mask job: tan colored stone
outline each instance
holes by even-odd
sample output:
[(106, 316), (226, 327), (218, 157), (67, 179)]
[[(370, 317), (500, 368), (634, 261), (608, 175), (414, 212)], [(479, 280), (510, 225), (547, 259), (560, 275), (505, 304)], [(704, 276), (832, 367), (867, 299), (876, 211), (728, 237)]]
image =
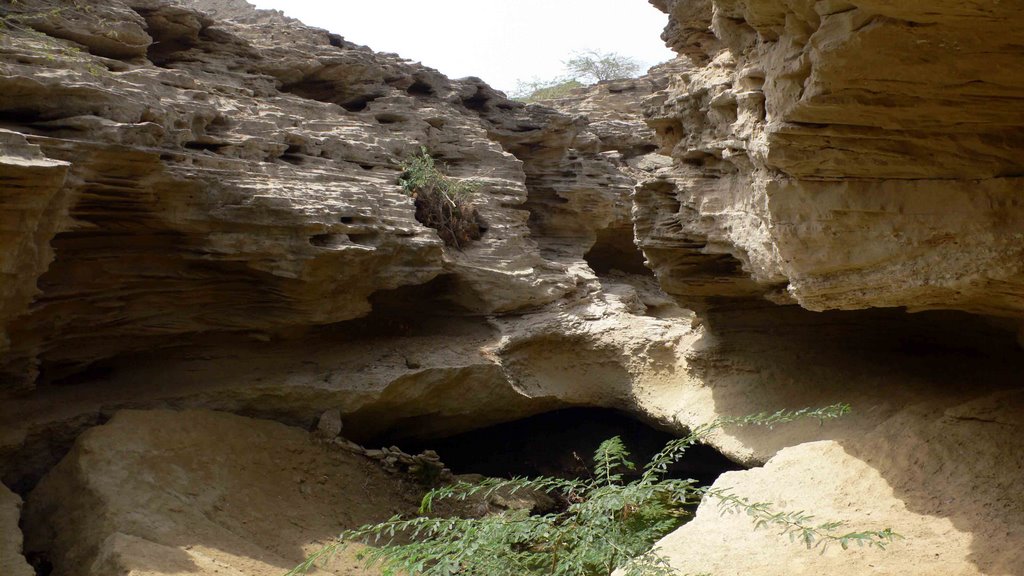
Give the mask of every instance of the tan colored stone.
[(0, 484), (0, 574), (7, 576), (33, 576), (35, 572), (22, 555), (22, 534), (19, 524), (20, 515), (22, 504), (21, 498), (8, 490), (6, 486)]
[(637, 192), (637, 238), (667, 291), (701, 307), (752, 298), (794, 302), (813, 310), (903, 306), (914, 310), (943, 308), (1016, 318), (1024, 316), (1024, 208), (1020, 201), (1024, 118), (1019, 104), (1024, 84), (1013, 63), (1023, 58), (1012, 6), (947, 3), (719, 1), (687, 2), (656, 2), (672, 18), (665, 37), (688, 61), (689, 69), (675, 78), (665, 95), (651, 101), (651, 119), (664, 151), (680, 161), (677, 167), (643, 184)]
[[(52, 168), (32, 197), (39, 234), (22, 235), (18, 266), (35, 266), (35, 273), (21, 274), (0, 306), (7, 345), (0, 366), (7, 376), (6, 390), (30, 388), (41, 365), (47, 379), (60, 379), (104, 358), (181, 343), (198, 334), (246, 332), (262, 339), (365, 316), (374, 293), (448, 277), (451, 290), (444, 297), (479, 315), (534, 309), (576, 292), (590, 277), (581, 258), (601, 228), (628, 219), (630, 179), (598, 151), (571, 148), (584, 125), (563, 114), (510, 101), (478, 80), (451, 81), (433, 70), (392, 55), (381, 55), (272, 12), (252, 10), (237, 2), (211, 3), (211, 10), (235, 19), (215, 21), (202, 3), (105, 0), (86, 13), (107, 17), (112, 32), (124, 21), (143, 28), (154, 39), (144, 56), (77, 49), (66, 38), (14, 29), (0, 50), (0, 110), (14, 130), (6, 139), (34, 152), (37, 172)], [(435, 233), (415, 221), (412, 201), (397, 185), (401, 164), (424, 145), (453, 177), (473, 179), (481, 184), (474, 203), (488, 225), (483, 238), (462, 250), (445, 250)], [(572, 216), (555, 227), (530, 226), (528, 211), (542, 206), (547, 189), (569, 196)], [(37, 29), (47, 33), (47, 0), (21, 2), (21, 10), (39, 17)], [(13, 182), (28, 168), (7, 163), (0, 167), (0, 177)], [(69, 13), (52, 22), (63, 27), (93, 26)], [(560, 175), (582, 166), (589, 172), (580, 178)]]
[(936, 413), (935, 406), (924, 403), (904, 412), (871, 431), (844, 440), (806, 443), (780, 451), (763, 468), (723, 474), (715, 484), (753, 502), (772, 502), (776, 510), (805, 511), (814, 515), (813, 525), (839, 519), (847, 523), (834, 533), (890, 528), (901, 535), (886, 551), (854, 545), (847, 551), (834, 544), (823, 552), (790, 542), (773, 527), (755, 531), (747, 514), (722, 514), (713, 498), (702, 504), (695, 519), (658, 543), (681, 572), (730, 575), (837, 574), (978, 575), (1015, 574), (1024, 561), (1019, 543), (1023, 538), (1024, 505), (1013, 487), (1024, 469), (1020, 442), (1006, 431), (1023, 424), (1020, 390), (989, 396)]
[[(102, 0), (95, 7), (116, 28), (125, 9), (152, 39), (143, 57), (94, 53), (59, 37), (15, 30), (0, 48), (0, 106), (12, 152), (49, 168), (32, 189), (10, 186), (8, 195), (40, 204), (20, 223), (38, 221), (3, 266), (18, 278), (0, 289), (1, 372), (0, 460), (4, 479), (23, 487), (52, 465), (79, 432), (124, 407), (168, 406), (206, 407), (264, 415), (309, 429), (326, 406), (338, 406), (348, 431), (362, 438), (404, 429), (420, 436), (460, 431), (580, 401), (632, 408), (629, 391), (648, 363), (677, 361), (666, 349), (688, 327), (647, 312), (677, 313), (649, 280), (599, 279), (591, 267), (647, 274), (632, 238), (629, 198), (642, 156), (652, 145), (634, 104), (664, 83), (663, 77), (597, 86), (590, 100), (595, 133), (581, 115), (513, 102), (478, 79), (449, 80), (433, 69), (359, 46), (271, 11), (258, 11), (239, 1)], [(474, 202), (488, 225), (483, 238), (459, 251), (444, 248), (436, 234), (415, 221), (413, 202), (398, 185), (401, 163), (425, 146), (449, 175), (479, 182)], [(23, 183), (22, 168), (0, 163), (0, 177)], [(44, 17), (47, 0), (24, 0), (21, 8)], [(572, 386), (558, 380), (578, 367)], [(565, 347), (553, 357), (545, 346)]]
[[(405, 487), (363, 457), (315, 443), (304, 430), (270, 422), (210, 411), (123, 411), (109, 422), (82, 435), (69, 455), (33, 491), (24, 510), (28, 549), (46, 550), (57, 574), (105, 576), (114, 573), (149, 574), (188, 574), (281, 575), (343, 529), (385, 519), (396, 512), (409, 513), (417, 507), (416, 488)], [(335, 559), (322, 574), (369, 574), (349, 552)]]

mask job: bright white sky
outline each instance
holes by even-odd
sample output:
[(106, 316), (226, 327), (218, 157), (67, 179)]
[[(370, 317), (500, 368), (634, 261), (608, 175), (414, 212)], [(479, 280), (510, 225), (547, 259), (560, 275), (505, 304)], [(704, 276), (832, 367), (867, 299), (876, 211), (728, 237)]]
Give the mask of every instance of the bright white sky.
[(643, 0), (248, 0), (258, 7), (277, 9), (310, 25), (323, 28), (380, 52), (393, 52), (439, 70), (451, 78), (479, 76), (496, 88), (508, 92), (515, 88), (518, 80), (552, 79), (564, 73), (562, 62), (570, 57), (572, 52), (590, 49), (621, 54), (639, 60), (644, 68), (671, 58), (675, 55), (663, 45), (660, 35), (668, 17)]

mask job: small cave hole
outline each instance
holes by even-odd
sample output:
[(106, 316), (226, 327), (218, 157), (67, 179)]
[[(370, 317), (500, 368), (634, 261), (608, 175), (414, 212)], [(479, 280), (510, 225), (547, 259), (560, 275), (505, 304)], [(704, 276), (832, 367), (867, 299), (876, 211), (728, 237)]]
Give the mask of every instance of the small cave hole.
[(340, 224), (355, 225), (364, 225), (374, 227), (378, 225), (378, 220), (372, 217), (357, 215), (341, 215), (338, 220)]
[[(461, 285), (453, 275), (443, 274), (423, 284), (409, 285), (389, 290), (380, 290), (368, 297), (373, 311), (363, 317), (333, 324), (319, 329), (324, 338), (358, 339), (362, 341), (379, 338), (387, 339), (424, 336), (443, 338), (449, 336), (463, 336), (479, 328), (480, 321), (465, 302), (469, 299), (474, 307), (480, 299), (468, 292), (469, 288)], [(390, 434), (379, 429), (379, 418), (371, 414), (365, 417), (354, 417), (345, 421), (346, 436), (368, 446), (378, 442), (389, 443), (398, 439), (398, 434)], [(401, 429), (411, 431), (416, 428), (410, 426)], [(483, 330), (489, 334), (489, 327)]]
[[(480, 474), (491, 477), (510, 478), (516, 476), (574, 478), (589, 477), (593, 470), (593, 454), (601, 442), (614, 436), (620, 436), (638, 470), (626, 473), (626, 481), (636, 479), (646, 463), (676, 435), (653, 427), (622, 412), (600, 408), (566, 408), (437, 440), (419, 442), (402, 448), (414, 454), (429, 449), (436, 451), (444, 463), (456, 474)], [(693, 479), (706, 486), (714, 482), (722, 472), (745, 469), (710, 446), (699, 444), (688, 449), (684, 457), (670, 467), (667, 476), (671, 478)]]
[(654, 273), (646, 266), (644, 255), (634, 243), (633, 231), (630, 226), (620, 228), (606, 228), (598, 231), (596, 242), (583, 257), (591, 268), (597, 275), (605, 275), (614, 270), (632, 274), (650, 276)]
[(185, 143), (184, 147), (190, 150), (207, 151), (215, 153), (227, 146), (227, 144), (221, 143), (207, 142), (191, 141)]
[(302, 145), (293, 144), (289, 146), (281, 156), (280, 159), (290, 164), (296, 165), (300, 165), (304, 163), (306, 159)]
[(463, 105), (467, 108), (479, 112), (485, 112), (487, 105), (490, 100), (482, 90), (478, 90), (473, 96), (462, 100)]
[(374, 99), (367, 97), (358, 97), (339, 103), (346, 110), (350, 112), (359, 112), (365, 110), (369, 104)]
[(417, 79), (414, 83), (405, 90), (409, 95), (416, 96), (433, 96), (435, 92), (434, 88), (424, 81)]
[(365, 246), (372, 246), (376, 245), (380, 236), (378, 233), (374, 232), (357, 233), (351, 232), (347, 234), (348, 238), (352, 243)]
[(309, 239), (309, 244), (315, 247), (330, 248), (338, 245), (344, 243), (344, 234), (323, 233), (311, 236)]

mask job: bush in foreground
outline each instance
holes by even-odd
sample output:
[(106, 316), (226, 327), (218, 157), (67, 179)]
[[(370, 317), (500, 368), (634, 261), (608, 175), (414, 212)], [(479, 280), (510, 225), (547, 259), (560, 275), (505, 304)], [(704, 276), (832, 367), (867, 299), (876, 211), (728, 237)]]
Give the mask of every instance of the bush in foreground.
[[(666, 558), (650, 546), (683, 524), (693, 506), (708, 498), (717, 499), (723, 511), (748, 513), (756, 528), (769, 527), (804, 543), (809, 548), (856, 544), (883, 548), (897, 535), (889, 529), (870, 531), (842, 531), (843, 522), (816, 523), (813, 517), (802, 512), (775, 512), (770, 503), (749, 501), (726, 490), (697, 486), (695, 481), (666, 478), (668, 467), (682, 456), (687, 449), (724, 425), (775, 425), (802, 418), (831, 419), (848, 412), (848, 405), (839, 404), (827, 407), (721, 419), (697, 428), (688, 436), (670, 442), (643, 467), (637, 479), (626, 482), (623, 473), (636, 468), (620, 438), (606, 439), (595, 452), (595, 468), (590, 479), (524, 478), (490, 479), (477, 483), (459, 483), (430, 490), (423, 499), (419, 517), (406, 519), (396, 516), (384, 522), (343, 532), (336, 540), (287, 574), (303, 574), (317, 562), (341, 550), (348, 541), (362, 541), (377, 545), (362, 553), (368, 564), (378, 564), (386, 576), (405, 575), (444, 576), (459, 574), (478, 576), (506, 576), (513, 574), (569, 576), (606, 576), (620, 568), (626, 576), (668, 575), (673, 573)], [(563, 504), (558, 512), (534, 515), (524, 510), (512, 510), (479, 518), (439, 518), (429, 516), (434, 502), (440, 499), (465, 499), (478, 495), (488, 496), (499, 490), (537, 490), (556, 496)]]

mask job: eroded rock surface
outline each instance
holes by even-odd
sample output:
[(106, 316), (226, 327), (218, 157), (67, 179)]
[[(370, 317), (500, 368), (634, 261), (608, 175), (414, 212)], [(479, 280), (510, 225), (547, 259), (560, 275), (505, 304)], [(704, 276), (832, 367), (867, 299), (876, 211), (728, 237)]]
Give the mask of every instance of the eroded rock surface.
[(690, 69), (676, 78), (669, 90), (648, 102), (663, 151), (681, 161), (677, 168), (637, 190), (637, 237), (667, 290), (697, 305), (713, 305), (761, 296), (815, 310), (902, 306), (915, 310), (943, 308), (1019, 318), (1024, 314), (1024, 207), (1021, 193), (1024, 152), (1022, 102), (1024, 79), (1017, 71), (1024, 56), (1019, 27), (1013, 22), (1020, 3), (898, 2), (654, 1), (671, 16), (664, 38), (689, 60)]
[[(334, 405), (364, 438), (415, 422), (419, 434), (452, 432), (569, 403), (630, 404), (628, 391), (646, 363), (675, 362), (675, 358), (630, 355), (634, 347), (666, 349), (681, 331), (650, 315), (630, 282), (657, 292), (647, 279), (602, 283), (583, 257), (599, 239), (629, 252), (603, 268), (645, 272), (631, 238), (629, 198), (637, 173), (626, 170), (625, 157), (599, 142), (580, 116), (513, 102), (478, 79), (451, 80), (414, 62), (351, 44), (343, 38), (239, 1), (108, 0), (53, 12), (43, 0), (18, 3), (0, 49), (0, 136), (5, 144), (0, 163), (0, 206), (6, 207), (0, 311), (0, 409), (9, 425), (0, 430), (4, 481), (30, 486), (24, 473), (54, 464), (77, 432), (124, 407), (175, 405), (227, 409), (305, 425)], [(480, 183), (474, 201), (487, 226), (482, 238), (460, 250), (446, 249), (434, 231), (417, 223), (412, 199), (397, 185), (403, 162), (425, 147), (449, 175)], [(565, 345), (566, 372), (588, 363), (612, 366), (581, 390), (552, 381), (561, 371), (534, 378), (529, 358), (554, 333)], [(615, 335), (643, 334), (636, 344)]]
[[(773, 502), (779, 510), (807, 510), (822, 520), (848, 520), (851, 529), (893, 529), (908, 536), (889, 550), (808, 552), (767, 531), (753, 533), (747, 516), (721, 516), (714, 501), (702, 504), (696, 520), (660, 543), (680, 572), (726, 574), (1016, 574), (1019, 564), (1021, 501), (1010, 485), (1021, 471), (1019, 329), (1022, 312), (1024, 213), (1021, 191), (1021, 78), (1008, 63), (1024, 61), (1019, 32), (1008, 19), (1020, 6), (963, 3), (797, 2), (711, 0), (694, 2), (654, 0), (671, 18), (663, 38), (682, 55), (681, 71), (665, 91), (646, 100), (661, 151), (677, 161), (638, 186), (633, 199), (636, 237), (663, 288), (683, 304), (698, 308), (699, 327), (687, 358), (688, 375), (701, 382), (679, 400), (679, 419), (697, 424), (717, 415), (844, 401), (854, 405), (852, 417), (814, 431), (806, 427), (761, 431), (728, 428), (711, 440), (727, 453), (765, 468), (723, 475), (717, 484), (752, 500)], [(969, 314), (907, 313), (933, 309), (963, 310)]]
[(714, 500), (702, 505), (695, 519), (659, 543), (681, 573), (707, 573), (727, 575), (840, 574), (976, 575), (1017, 574), (1024, 560), (1024, 554), (1016, 544), (1023, 540), (1024, 502), (1011, 486), (1024, 471), (1024, 458), (1014, 431), (1024, 424), (1024, 393), (1017, 391), (992, 394), (951, 408), (923, 401), (869, 432), (840, 441), (811, 442), (783, 449), (761, 469), (723, 474), (714, 487), (727, 488), (753, 502), (773, 502), (777, 510), (804, 510), (814, 514), (816, 523), (839, 519), (848, 522), (837, 533), (890, 528), (901, 535), (885, 551), (853, 545), (848, 551), (833, 543), (826, 551), (808, 550), (799, 544), (790, 544), (771, 527), (754, 532), (746, 513), (722, 514)]
[[(1014, 3), (655, 0), (671, 16), (665, 38), (682, 56), (641, 79), (603, 83), (549, 107), (523, 106), (475, 79), (453, 80), (394, 55), (381, 54), (239, 0), (107, 0), (47, 13), (42, 0), (25, 0), (0, 42), (0, 466), (4, 482), (25, 494), (87, 427), (76, 448), (30, 496), (27, 520), (32, 546), (51, 555), (61, 570), (278, 573), (338, 526), (310, 497), (334, 482), (296, 488), (251, 445), (290, 451), (304, 474), (319, 474), (323, 447), (279, 424), (205, 412), (119, 412), (125, 408), (218, 409), (310, 428), (327, 409), (354, 440), (421, 438), (449, 434), (572, 404), (626, 409), (678, 431), (727, 415), (848, 401), (854, 414), (824, 427), (808, 422), (771, 431), (727, 427), (710, 441), (737, 461), (766, 468), (721, 477), (743, 496), (909, 536), (889, 553), (810, 554), (703, 505), (695, 522), (664, 541), (675, 567), (695, 573), (1015, 574), (1024, 524), (1016, 482), (1022, 469), (1019, 324), (1024, 308), (1020, 36)], [(415, 220), (413, 203), (397, 184), (402, 162), (425, 146), (450, 175), (480, 182), (476, 203), (488, 227), (480, 241), (455, 251)], [(236, 516), (236, 493), (256, 497), (284, 489), (288, 505), (314, 514), (272, 535), (269, 502)], [(179, 448), (188, 440), (216, 455), (218, 435), (228, 437), (230, 471)]]

